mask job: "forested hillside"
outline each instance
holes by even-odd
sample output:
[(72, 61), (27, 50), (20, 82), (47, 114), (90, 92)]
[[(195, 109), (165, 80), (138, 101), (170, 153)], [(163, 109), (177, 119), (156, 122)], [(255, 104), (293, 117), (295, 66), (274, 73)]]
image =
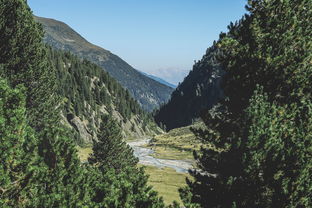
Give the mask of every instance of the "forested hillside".
[(179, 86), (175, 90), (172, 94), (170, 100), (166, 104), (161, 106), (160, 109), (155, 112), (155, 119), (158, 124), (168, 130), (192, 124), (192, 121), (200, 117), (201, 111), (211, 108), (214, 105), (221, 99), (223, 94), (220, 86), (221, 78), (224, 73), (220, 65), (217, 61), (217, 57), (220, 52), (215, 45), (209, 48), (208, 48), (206, 53), (201, 60), (196, 62), (193, 67), (193, 69)]
[[(88, 70), (96, 67), (87, 62), (81, 62), (69, 54), (54, 52), (49, 53), (42, 41), (43, 33), (41, 26), (33, 20), (33, 15), (25, 0), (0, 0), (0, 161), (0, 207), (42, 208), (59, 207), (75, 208), (80, 207), (151, 207), (155, 208), (164, 207), (163, 201), (151, 187), (147, 185), (147, 177), (142, 169), (137, 169), (137, 159), (132, 155), (132, 150), (123, 140), (118, 123), (109, 115), (99, 117), (101, 120), (92, 154), (89, 159), (89, 164), (82, 165), (78, 159), (73, 139), (62, 122), (61, 114), (72, 112), (76, 117), (88, 111), (79, 109), (79, 105), (92, 105), (92, 100), (99, 102), (88, 96), (92, 90), (91, 82), (103, 89), (103, 84), (114, 85), (113, 80), (101, 83), (95, 79), (90, 81), (88, 76), (93, 74)], [(119, 112), (124, 113), (125, 118), (130, 115), (126, 109), (132, 105), (131, 113), (140, 112), (139, 108), (135, 109), (135, 103), (130, 97), (124, 111), (120, 107)], [(121, 93), (117, 96), (112, 96), (112, 99), (122, 98), (128, 93), (123, 89), (116, 90), (119, 85), (115, 85), (107, 93)], [(65, 88), (63, 93), (59, 85), (63, 86), (67, 83), (57, 80), (61, 78), (66, 80), (72, 89)], [(69, 98), (66, 92), (78, 92), (81, 88), (87, 91), (74, 94)], [(56, 70), (49, 57), (62, 66)], [(98, 79), (110, 78), (105, 74), (98, 74)], [(73, 83), (79, 81), (87, 87), (77, 86)], [(68, 67), (68, 64), (81, 65), (76, 67)], [(80, 96), (86, 96), (86, 103)], [(62, 106), (64, 103), (68, 105), (64, 110)], [(59, 74), (63, 70), (65, 74), (63, 76)], [(80, 76), (87, 76), (83, 80)], [(92, 106), (88, 110), (97, 108)], [(79, 100), (83, 103), (75, 103)], [(111, 103), (119, 103), (115, 101)]]
[(270, 1), (258, 0), (248, 1), (247, 9), (249, 13), (239, 21), (229, 25), (229, 31), (220, 35), (220, 39), (216, 44), (221, 55), (217, 60), (225, 71), (222, 87), (225, 97), (216, 107), (201, 114), (208, 130), (194, 130), (197, 135), (203, 142), (211, 145), (194, 154), (199, 169), (191, 172), (196, 180), (188, 181), (189, 186), (180, 191), (186, 207), (259, 207), (264, 208), (281, 207), (312, 207), (312, 102), (312, 64), (312, 4), (310, 0), (274, 0)]
[(122, 129), (124, 138), (139, 138), (147, 136), (151, 136), (161, 131), (154, 123), (150, 115), (144, 112), (139, 104), (135, 101), (127, 90), (124, 90), (122, 86), (106, 72), (99, 67), (87, 60), (81, 60), (68, 52), (56, 51), (49, 47), (49, 59), (56, 70), (57, 75), (56, 80), (58, 88), (58, 93), (62, 99), (62, 115), (63, 121), (68, 126), (75, 137), (75, 141), (80, 145), (91, 144), (93, 140), (97, 140), (97, 135), (101, 120), (101, 115), (108, 114), (118, 121), (119, 125)]
[[(239, 21), (229, 24), (227, 33), (220, 33), (219, 39), (206, 52), (202, 59), (194, 64), (194, 68), (173, 93), (170, 101), (156, 112), (155, 118), (162, 127), (169, 129), (189, 124), (198, 116), (203, 120), (190, 128), (184, 127), (156, 137), (133, 142), (144, 145), (138, 152), (156, 166), (147, 168), (155, 176), (153, 184), (163, 183), (160, 190), (171, 198), (166, 182), (170, 179), (170, 190), (177, 189), (177, 184), (172, 184), (178, 177), (181, 185), (181, 175), (170, 170), (190, 158), (192, 149), (196, 165), (187, 167), (191, 176), (186, 182), (186, 187), (179, 189), (182, 205), (175, 202), (167, 208), (308, 208), (312, 206), (312, 0), (247, 0), (247, 13)], [(139, 104), (130, 94), (137, 96), (131, 89), (127, 91), (104, 70), (82, 56), (99, 61), (103, 68), (116, 64), (112, 69), (120, 68), (126, 71), (132, 69), (118, 57), (89, 43), (63, 23), (52, 20), (40, 19), (48, 24), (45, 29), (50, 31), (45, 40), (54, 46), (45, 46), (43, 26), (35, 20), (26, 0), (0, 0), (0, 197), (0, 208), (49, 208), (53, 207), (80, 208), (165, 208), (164, 200), (148, 184), (148, 177), (138, 164), (138, 160), (124, 138), (151, 135), (158, 131), (149, 115), (143, 111)], [(147, 109), (157, 103), (162, 95), (156, 99), (157, 89), (151, 93), (154, 86), (149, 80), (143, 86), (139, 80), (134, 79), (142, 94), (143, 101), (136, 97)], [(84, 164), (78, 159), (76, 145), (92, 144), (92, 151)], [(74, 54), (54, 49), (70, 49)]]
[(142, 74), (116, 55), (102, 48), (90, 43), (82, 37), (75, 31), (66, 24), (56, 20), (39, 17), (35, 17), (36, 21), (40, 22), (43, 26), (45, 31), (44, 41), (55, 49), (69, 51), (81, 58), (87, 59), (101, 67), (120, 83), (124, 88), (128, 89), (130, 93), (141, 105), (145, 110), (150, 111), (156, 108), (161, 104), (166, 102), (169, 98), (174, 88), (169, 87), (154, 80)]

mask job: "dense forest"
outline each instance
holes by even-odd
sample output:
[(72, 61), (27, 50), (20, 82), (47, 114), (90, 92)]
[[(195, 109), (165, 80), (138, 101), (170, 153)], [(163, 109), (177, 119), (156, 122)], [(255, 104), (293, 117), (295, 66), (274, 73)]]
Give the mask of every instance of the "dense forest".
[(194, 154), (198, 169), (191, 172), (195, 179), (188, 181), (189, 186), (181, 190), (181, 195), (186, 207), (312, 207), (312, 101), (311, 97), (312, 75), (312, 4), (310, 0), (274, 0), (270, 1), (258, 0), (248, 1), (247, 9), (248, 13), (242, 19), (228, 26), (229, 32), (221, 34), (216, 44), (221, 53), (217, 60), (226, 72), (221, 85), (225, 98), (212, 108), (202, 113), (201, 117), (207, 126), (206, 130), (193, 130), (203, 143), (209, 143), (211, 148), (204, 148)]
[[(187, 180), (187, 186), (180, 189), (181, 205), (175, 202), (168, 207), (205, 208), (238, 208), (285, 208), (312, 207), (312, 17), (312, 0), (249, 0), (246, 6), (247, 12), (239, 21), (229, 24), (227, 33), (221, 33), (219, 39), (206, 52), (201, 61), (196, 62), (191, 72), (174, 92), (168, 104), (161, 107), (155, 117), (158, 123), (169, 129), (188, 124), (199, 116), (206, 126), (191, 129), (203, 146), (193, 153), (197, 166), (189, 171), (192, 177)], [(148, 178), (143, 169), (138, 167), (138, 160), (124, 140), (125, 135), (141, 131), (153, 134), (157, 129), (150, 115), (143, 111), (127, 90), (123, 89), (109, 74), (89, 61), (80, 59), (68, 52), (56, 51), (43, 43), (44, 33), (42, 25), (36, 22), (26, 0), (0, 0), (0, 207), (44, 208), (57, 207), (120, 207), (157, 208), (165, 207), (163, 200), (147, 183)], [(77, 155), (76, 144), (82, 145), (89, 142), (93, 143), (92, 152), (88, 159), (88, 163), (82, 164)], [(177, 119), (168, 118), (176, 113)]]
[(171, 129), (189, 125), (193, 123), (200, 115), (201, 111), (210, 108), (218, 102), (222, 98), (223, 94), (220, 84), (224, 72), (217, 60), (217, 56), (220, 56), (220, 51), (215, 44), (212, 47), (208, 48), (206, 53), (201, 60), (196, 62), (193, 67), (193, 69), (183, 81), (175, 90), (172, 94), (170, 99), (167, 103), (163, 105), (157, 110), (155, 110), (154, 114), (155, 121), (163, 128), (170, 131)]
[[(64, 98), (59, 88), (60, 78), (48, 57), (62, 58), (57, 52), (51, 54), (42, 42), (43, 36), (42, 26), (34, 21), (32, 13), (24, 0), (2, 0), (0, 6), (0, 65), (1, 69), (0, 94), (0, 138), (1, 142), (0, 151), (1, 164), (0, 169), (0, 207), (113, 207), (164, 207), (162, 200), (147, 184), (147, 177), (142, 169), (136, 167), (137, 159), (133, 157), (132, 150), (123, 141), (118, 123), (108, 115), (103, 115), (98, 132), (98, 140), (94, 143), (93, 153), (90, 157), (90, 163), (82, 166), (77, 156), (73, 138), (69, 137), (69, 133), (61, 122), (61, 107)], [(74, 105), (71, 101), (79, 98), (72, 94), (72, 100), (68, 99), (66, 103), (69, 109)], [(129, 106), (133, 105), (131, 111), (136, 112), (140, 111), (129, 97)], [(127, 92), (123, 90), (118, 91), (115, 84), (113, 91), (126, 96)], [(88, 96), (88, 93), (81, 93), (81, 96)], [(124, 116), (127, 117), (127, 110), (124, 110)], [(73, 61), (72, 65), (81, 63)], [(114, 85), (114, 81), (106, 82)], [(76, 111), (78, 115), (83, 112)], [(106, 78), (104, 74), (101, 78)], [(77, 88), (72, 90), (73, 93)], [(72, 57), (68, 54), (68, 58)]]
[(123, 133), (123, 137), (131, 138), (152, 135), (160, 131), (154, 123), (152, 118), (149, 114), (142, 110), (141, 106), (134, 100), (128, 91), (123, 88), (120, 84), (101, 68), (87, 60), (81, 60), (77, 57), (67, 52), (53, 50), (51, 47), (48, 47), (48, 59), (56, 70), (57, 94), (61, 97), (62, 115), (62, 120), (71, 130), (76, 142), (80, 145), (87, 145), (97, 139), (98, 130), (101, 122), (101, 115), (108, 114), (118, 121)]

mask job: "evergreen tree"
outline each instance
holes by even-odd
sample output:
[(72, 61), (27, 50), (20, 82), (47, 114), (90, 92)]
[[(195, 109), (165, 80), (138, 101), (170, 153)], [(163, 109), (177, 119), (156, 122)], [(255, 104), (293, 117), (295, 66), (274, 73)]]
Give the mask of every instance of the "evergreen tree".
[(124, 169), (128, 167), (135, 167), (138, 161), (133, 155), (133, 150), (124, 142), (121, 134), (121, 130), (117, 123), (109, 116), (103, 116), (101, 120), (101, 126), (99, 130), (98, 136), (98, 141), (94, 141), (93, 148), (93, 153), (89, 159), (90, 164), (98, 166), (100, 169), (105, 170), (105, 168), (113, 168), (116, 172), (120, 172)]
[(54, 110), (57, 105), (57, 99), (55, 96), (55, 76), (53, 68), (49, 66), (46, 54), (46, 49), (42, 43), (43, 35), (43, 31), (40, 25), (34, 21), (32, 13), (25, 0), (0, 0), (0, 65), (4, 66), (0, 72), (1, 77), (6, 77), (11, 86), (14, 87), (22, 83), (26, 88), (26, 98), (27, 118), (31, 126), (37, 130), (41, 130), (49, 119), (55, 116)]
[[(94, 64), (93, 64), (86, 60), (82, 60), (75, 56), (67, 52), (57, 51), (49, 47), (48, 54), (54, 67), (56, 68), (57, 76), (58, 95), (63, 98), (64, 106), (62, 112), (67, 118), (68, 123), (75, 129), (75, 126), (70, 122), (74, 117), (78, 117), (81, 120), (87, 120), (89, 124), (88, 129), (89, 133), (95, 135), (100, 127), (99, 122), (95, 122), (100, 120), (102, 115), (108, 112), (109, 113), (116, 111), (121, 114), (122, 123), (126, 123), (131, 119), (135, 117), (142, 118), (137, 121), (139, 126), (143, 124), (142, 120), (145, 120), (148, 127), (152, 128), (153, 121), (150, 115), (142, 110), (137, 101), (133, 99), (128, 91), (122, 88), (120, 84), (101, 68)], [(83, 141), (78, 144), (84, 144), (85, 146), (83, 135), (76, 142)], [(110, 84), (116, 87), (115, 91), (109, 88)], [(79, 133), (76, 128), (77, 136)]]
[[(60, 93), (72, 92), (65, 88), (57, 92), (54, 67), (48, 61), (45, 46), (41, 43), (43, 33), (40, 25), (34, 22), (32, 14), (25, 0), (8, 0), (0, 2), (0, 78), (6, 78), (8, 83), (0, 80), (0, 157), (1, 161), (0, 172), (0, 203), (1, 207), (100, 207), (163, 207), (163, 202), (147, 184), (147, 179), (142, 169), (138, 170), (136, 166), (137, 160), (132, 154), (132, 150), (123, 142), (116, 124), (111, 120), (106, 120), (101, 131), (103, 138), (108, 138), (111, 143), (107, 143), (105, 158), (95, 157), (100, 167), (90, 167), (81, 165), (72, 139), (60, 121), (60, 113), (59, 108), (61, 104), (56, 92)], [(70, 94), (68, 102), (78, 98), (77, 106), (82, 109), (84, 99), (81, 95), (90, 100), (91, 109), (96, 109), (94, 100), (90, 93), (89, 87), (91, 83), (90, 79), (85, 79), (85, 74), (89, 76), (93, 73), (77, 69), (74, 73), (74, 78), (70, 78), (72, 85), (77, 86), (81, 82), (85, 88), (80, 91)], [(120, 88), (116, 81), (111, 80), (113, 92), (123, 97), (125, 91)], [(96, 146), (94, 155), (98, 156), (103, 153), (100, 148)], [(69, 59), (73, 57), (68, 52), (64, 57)], [(67, 109), (73, 110), (69, 102)], [(88, 61), (83, 61), (85, 65), (90, 65)], [(62, 66), (58, 58), (58, 67)], [(104, 197), (97, 195), (102, 193)]]
[(310, 207), (312, 203), (310, 195), (312, 188), (312, 179), (311, 175), (312, 161), (310, 156), (312, 144), (312, 105), (311, 101), (304, 98), (297, 104), (293, 103), (289, 105), (279, 105), (275, 103), (271, 104), (268, 100), (268, 96), (262, 92), (261, 87), (255, 93), (250, 102), (250, 106), (247, 110), (246, 124), (250, 124), (248, 131), (248, 138), (246, 142), (246, 150), (243, 157), (244, 173), (248, 182), (248, 198), (246, 197), (246, 204), (253, 205), (257, 204), (257, 207)]
[(199, 118), (201, 111), (212, 108), (219, 100), (223, 98), (223, 93), (220, 86), (220, 80), (224, 73), (220, 64), (216, 59), (219, 55), (220, 51), (215, 43), (211, 47), (207, 49), (205, 54), (200, 61), (195, 62), (194, 67), (174, 91), (171, 96), (171, 99), (164, 105), (160, 106), (159, 110), (155, 111), (154, 116), (155, 120), (160, 126), (160, 122), (167, 127), (167, 130), (184, 126), (191, 125), (194, 118)]
[[(32, 182), (36, 188), (33, 193), (30, 207), (76, 207), (83, 202), (87, 195), (82, 185), (83, 178), (82, 171), (79, 166), (80, 163), (77, 157), (76, 151), (72, 140), (68, 139), (59, 120), (59, 100), (56, 92), (55, 71), (48, 61), (46, 53), (46, 49), (42, 42), (43, 34), (41, 26), (33, 20), (33, 16), (25, 0), (2, 0), (0, 6), (0, 63), (1, 67), (0, 76), (8, 79), (9, 85), (14, 87), (20, 85), (25, 86), (27, 123), (35, 130), (35, 134), (38, 139), (37, 145), (37, 149), (41, 159), (40, 160), (44, 162), (37, 166), (30, 166), (31, 169), (40, 169), (40, 174), (38, 174)], [(25, 142), (31, 144), (31, 140)]]
[(146, 208), (148, 207), (153, 208), (164, 207), (163, 200), (157, 196), (157, 194), (151, 187), (147, 185), (147, 181), (148, 177), (145, 174), (143, 169), (137, 169), (136, 167), (138, 160), (134, 157), (132, 149), (123, 141), (120, 129), (117, 123), (110, 116), (103, 116), (100, 131), (98, 137), (99, 141), (95, 141), (93, 147), (93, 152), (89, 159), (89, 163), (95, 167), (94, 172), (95, 180), (93, 180), (94, 194), (93, 200), (98, 206), (105, 207), (131, 207)]
[(31, 128), (27, 125), (25, 105), (25, 97), (22, 92), (25, 90), (17, 88), (12, 90), (8, 85), (7, 82), (2, 79), (0, 81), (0, 159), (1, 163), (0, 170), (0, 207), (24, 207), (31, 204), (30, 199), (32, 194), (35, 194), (36, 186), (33, 182), (39, 171), (36, 167), (39, 163), (36, 144), (37, 141)]
[(218, 59), (226, 74), (222, 83), (226, 99), (214, 108), (202, 114), (203, 119), (208, 130), (199, 130), (194, 132), (204, 141), (212, 144), (212, 148), (203, 149), (195, 155), (200, 170), (192, 172), (196, 181), (188, 181), (189, 187), (180, 192), (187, 208), (198, 205), (202, 207), (310, 207), (312, 203), (310, 194), (311, 190), (312, 163), (311, 156), (311, 121), (310, 116), (311, 110), (311, 83), (312, 79), (311, 66), (311, 40), (312, 4), (308, 1), (303, 0), (289, 1), (274, 0), (270, 1), (256, 0), (249, 1), (247, 7), (250, 13), (242, 18), (239, 22), (229, 25), (229, 32), (221, 35), (217, 45), (221, 52)]

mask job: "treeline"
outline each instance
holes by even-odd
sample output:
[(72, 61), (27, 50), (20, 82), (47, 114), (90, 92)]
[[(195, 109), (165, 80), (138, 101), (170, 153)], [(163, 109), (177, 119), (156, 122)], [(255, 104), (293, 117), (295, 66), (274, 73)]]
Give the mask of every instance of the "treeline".
[[(87, 60), (82, 60), (68, 52), (58, 51), (54, 50), (50, 47), (48, 47), (48, 58), (52, 65), (56, 71), (57, 94), (61, 97), (62, 113), (70, 125), (74, 126), (71, 130), (75, 138), (75, 141), (82, 145), (87, 142), (83, 135), (76, 129), (77, 127), (73, 124), (71, 120), (76, 117), (83, 121), (83, 120), (88, 121), (88, 126), (85, 127), (93, 138), (97, 138), (98, 130), (100, 127), (101, 119), (102, 115), (107, 114), (118, 118), (120, 127), (132, 119), (132, 125), (137, 125), (142, 134), (148, 133), (148, 128), (151, 132), (157, 130), (154, 124), (153, 119), (150, 114), (143, 111), (140, 105), (132, 97), (129, 92), (122, 87), (117, 81), (101, 68)], [(120, 114), (120, 116), (116, 116), (116, 112)]]
[(248, 13), (239, 21), (228, 26), (229, 31), (220, 35), (220, 39), (216, 44), (221, 53), (217, 60), (226, 73), (222, 82), (222, 86), (225, 96), (224, 100), (210, 110), (202, 113), (202, 118), (207, 126), (207, 130), (194, 130), (197, 136), (204, 142), (211, 144), (212, 148), (203, 149), (194, 155), (199, 169), (191, 172), (195, 179), (188, 182), (188, 186), (181, 191), (181, 196), (186, 207), (294, 207), (312, 207), (312, 94), (312, 4), (310, 0), (251, 0), (246, 6)]
[[(164, 207), (162, 200), (147, 184), (147, 177), (142, 170), (136, 167), (137, 161), (134, 157), (130, 148), (123, 142), (118, 125), (109, 115), (101, 118), (98, 140), (94, 145), (93, 152), (89, 160), (90, 164), (82, 165), (78, 159), (73, 140), (60, 121), (63, 98), (58, 92), (59, 88), (59, 75), (48, 59), (48, 51), (42, 42), (43, 34), (41, 26), (34, 21), (32, 14), (25, 0), (0, 0), (0, 161), (0, 207), (27, 207), (31, 208), (56, 207)], [(127, 93), (124, 91), (118, 90), (111, 81), (111, 93)], [(78, 81), (78, 76), (84, 76), (83, 74), (77, 75), (77, 79), (68, 81), (69, 83)], [(84, 96), (88, 97), (88, 92), (81, 92)], [(69, 107), (75, 108), (72, 102)], [(104, 79), (106, 75), (98, 76)], [(79, 84), (87, 82), (87, 79)], [(82, 88), (77, 87), (74, 91)], [(72, 83), (72, 87), (76, 86)]]

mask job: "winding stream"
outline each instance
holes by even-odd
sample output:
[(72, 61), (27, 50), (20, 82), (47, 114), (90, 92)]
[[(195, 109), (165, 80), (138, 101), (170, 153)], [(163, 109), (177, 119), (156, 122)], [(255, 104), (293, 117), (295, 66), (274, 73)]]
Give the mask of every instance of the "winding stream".
[(186, 173), (188, 172), (188, 169), (192, 169), (192, 163), (187, 161), (179, 160), (161, 159), (155, 158), (150, 155), (154, 153), (154, 152), (151, 148), (141, 147), (142, 146), (149, 143), (150, 139), (146, 139), (144, 140), (129, 142), (128, 141), (129, 146), (133, 148), (134, 152), (134, 155), (139, 159), (139, 163), (145, 165), (155, 166), (159, 168), (167, 167), (175, 169), (177, 172)]

